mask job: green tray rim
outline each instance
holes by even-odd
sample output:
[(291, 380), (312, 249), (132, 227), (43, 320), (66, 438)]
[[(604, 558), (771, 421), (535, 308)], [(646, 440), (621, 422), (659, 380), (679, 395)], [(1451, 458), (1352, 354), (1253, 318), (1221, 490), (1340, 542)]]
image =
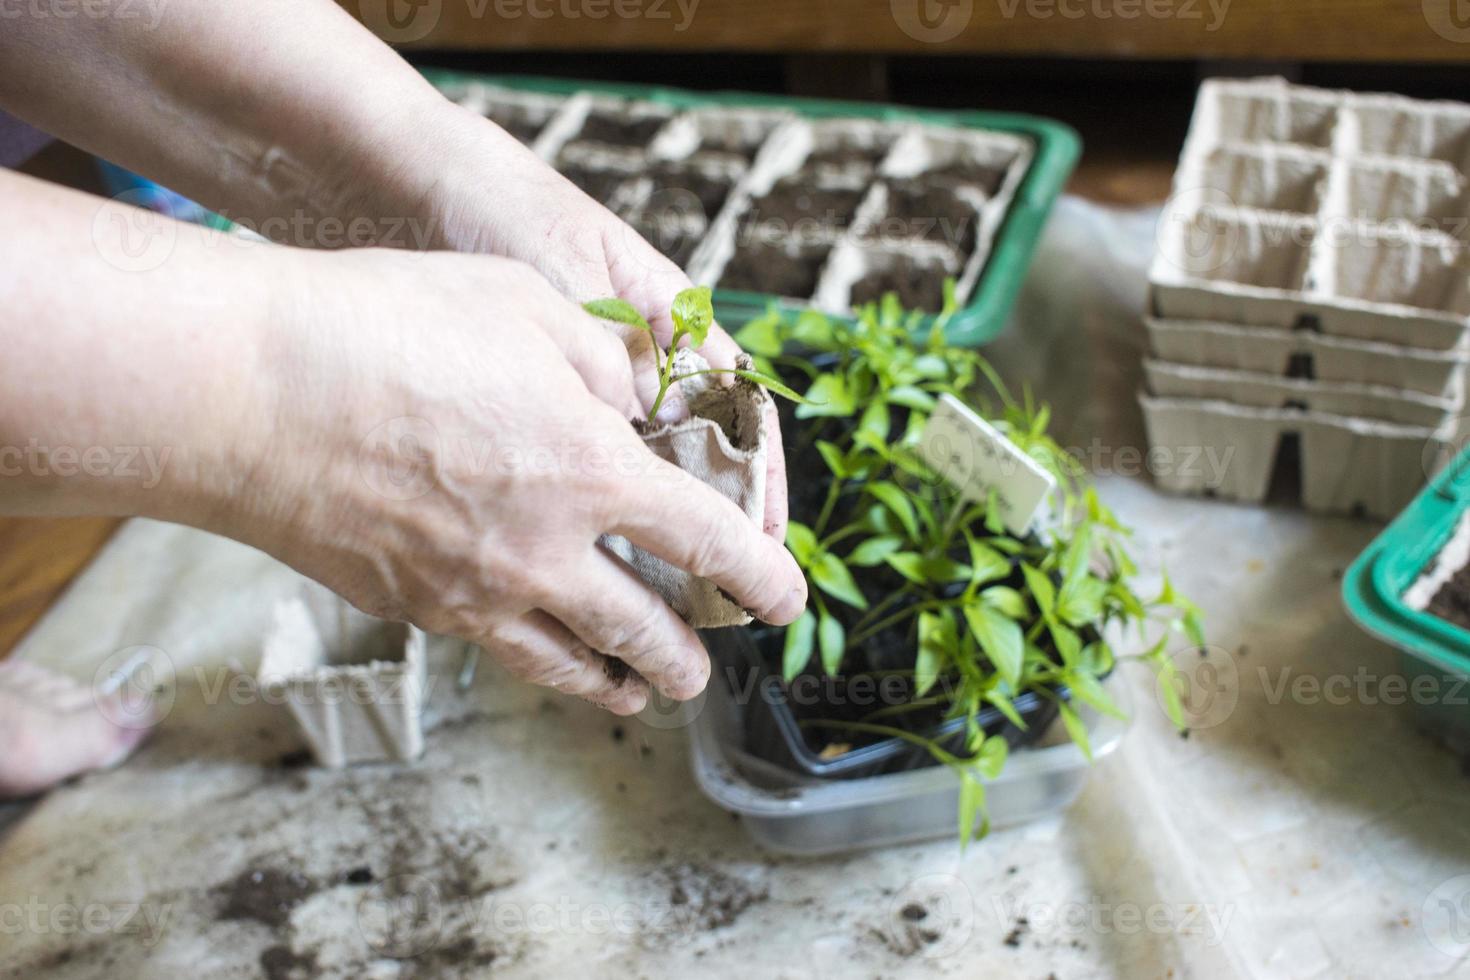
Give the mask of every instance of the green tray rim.
[(1470, 631), (1427, 613), (1409, 608), (1403, 601), (1402, 594), (1447, 543), (1470, 503), (1470, 447), (1459, 453), (1363, 551), (1343, 576), (1341, 593), (1350, 616), (1365, 630), (1433, 666), (1458, 674), (1470, 674)]
[[(871, 103), (730, 91), (702, 92), (658, 85), (605, 82), (511, 74), (487, 74), (437, 68), (419, 69), (435, 87), (474, 82), (520, 91), (563, 96), (581, 92), (644, 100), (681, 109), (712, 107), (748, 107), (786, 110), (809, 118), (858, 118), (882, 121), (911, 121), (958, 128), (1006, 132), (1029, 138), (1035, 146), (1034, 157), (998, 233), (971, 300), (952, 318), (946, 330), (946, 341), (957, 346), (976, 347), (991, 341), (1003, 331), (1035, 253), (1044, 224), (1079, 159), (1082, 145), (1076, 130), (1059, 121), (1025, 114), (979, 110), (949, 110), (918, 108), (888, 103)], [(774, 306), (793, 312), (803, 309), (767, 295), (716, 289), (715, 298), (721, 322), (732, 329), (766, 312)]]

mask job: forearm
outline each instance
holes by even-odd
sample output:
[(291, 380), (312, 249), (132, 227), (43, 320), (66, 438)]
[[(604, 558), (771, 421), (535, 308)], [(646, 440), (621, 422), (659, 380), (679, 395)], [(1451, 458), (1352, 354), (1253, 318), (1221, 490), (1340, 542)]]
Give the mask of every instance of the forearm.
[(118, 204), (106, 204), (101, 216), (95, 199), (0, 170), (0, 208), (12, 230), (0, 242), (0, 514), (138, 514), (207, 526), (226, 516), (222, 510), (248, 494), (252, 460), (259, 458), (272, 413), (262, 342), (272, 318), (271, 299), (283, 286), (279, 249), (261, 244), (244, 250), (217, 240), (213, 245), (196, 235), (178, 235), (155, 268), (131, 272), (123, 236), (141, 233)]
[(0, 0), (0, 106), (76, 145), (128, 167), (294, 245), (333, 245), (338, 234), (313, 227), (319, 219), (423, 219), (431, 168), (414, 165), (413, 156), (434, 149), (414, 139), (451, 107), (405, 62), (328, 0), (169, 0), (164, 4), (104, 5), (105, 16), (31, 16), (13, 0)]

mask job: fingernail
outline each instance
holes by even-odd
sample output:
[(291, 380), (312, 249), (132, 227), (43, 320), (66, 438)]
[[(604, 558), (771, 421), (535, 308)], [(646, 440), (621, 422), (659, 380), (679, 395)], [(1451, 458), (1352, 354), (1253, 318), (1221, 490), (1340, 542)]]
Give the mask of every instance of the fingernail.
[(772, 625), (782, 626), (790, 623), (798, 618), (807, 605), (808, 595), (805, 580), (802, 578), (800, 585), (790, 590), (778, 604), (761, 617), (764, 621)]

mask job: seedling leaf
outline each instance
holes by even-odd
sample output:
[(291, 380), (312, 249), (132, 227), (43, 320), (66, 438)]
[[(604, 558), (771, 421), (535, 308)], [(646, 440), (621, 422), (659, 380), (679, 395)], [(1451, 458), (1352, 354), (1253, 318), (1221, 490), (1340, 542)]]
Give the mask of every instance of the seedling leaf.
[(677, 331), (686, 334), (690, 339), (692, 348), (700, 348), (705, 342), (714, 319), (714, 314), (710, 287), (693, 287), (678, 292), (671, 309), (671, 315)]
[(868, 609), (868, 602), (861, 592), (844, 562), (837, 556), (829, 552), (820, 554), (810, 566), (809, 572), (813, 581), (818, 587), (831, 596), (860, 609)]
[(804, 670), (811, 658), (813, 652), (816, 618), (809, 608), (800, 617), (787, 628), (783, 653), (783, 677), (788, 683)]
[(910, 540), (917, 540), (919, 536), (914, 507), (911, 498), (907, 495), (895, 484), (885, 481), (879, 481), (866, 486), (868, 492), (887, 507), (901, 522)]
[(981, 603), (972, 603), (964, 606), (964, 614), (972, 634), (1003, 679), (1015, 689), (1019, 684), (1023, 662), (1024, 648), (1023, 634), (1019, 625), (992, 606)]
[(845, 631), (840, 621), (829, 613), (823, 605), (819, 610), (817, 638), (823, 669), (827, 675), (834, 676), (839, 673), (845, 648)]
[(627, 301), (617, 298), (609, 298), (590, 301), (583, 304), (583, 309), (597, 318), (634, 326), (653, 334), (653, 329), (643, 316)]
[(880, 564), (890, 555), (902, 548), (902, 539), (896, 536), (876, 536), (868, 539), (859, 544), (846, 558), (848, 566), (871, 567)]
[(1058, 701), (1057, 703), (1061, 719), (1068, 734), (1079, 747), (1088, 761), (1093, 761), (1093, 757), (1089, 737), (1086, 727), (1074, 710), (1064, 702)]
[(806, 525), (796, 521), (788, 521), (786, 543), (793, 556), (802, 567), (807, 567), (817, 550), (817, 540), (813, 531)]

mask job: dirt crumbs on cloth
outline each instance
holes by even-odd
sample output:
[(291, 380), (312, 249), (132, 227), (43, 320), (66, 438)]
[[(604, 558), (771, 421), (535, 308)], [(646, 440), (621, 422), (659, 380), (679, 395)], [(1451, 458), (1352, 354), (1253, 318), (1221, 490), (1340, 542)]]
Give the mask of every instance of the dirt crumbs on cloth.
[(1018, 948), (1029, 929), (1029, 921), (1027, 917), (1021, 916), (1016, 919), (1010, 931), (1003, 940), (1004, 945), (1013, 948)]
[(310, 952), (299, 956), (286, 946), (277, 945), (266, 949), (261, 955), (259, 961), (262, 973), (269, 980), (308, 980), (320, 975), (315, 954)]
[(704, 864), (687, 862), (666, 867), (660, 871), (668, 886), (668, 898), (675, 922), (685, 929), (708, 931), (732, 925), (748, 908), (769, 899), (768, 889), (754, 887), (746, 881)]
[(287, 924), (295, 907), (318, 890), (318, 884), (297, 871), (269, 868), (248, 868), (232, 880), (216, 888), (215, 893), (219, 901), (218, 916), (219, 920), (252, 920), (277, 930)]
[(940, 939), (943, 935), (936, 917), (922, 904), (915, 901), (903, 905), (898, 911), (894, 921), (886, 928), (871, 928), (868, 936), (895, 956), (906, 959), (917, 955)]

